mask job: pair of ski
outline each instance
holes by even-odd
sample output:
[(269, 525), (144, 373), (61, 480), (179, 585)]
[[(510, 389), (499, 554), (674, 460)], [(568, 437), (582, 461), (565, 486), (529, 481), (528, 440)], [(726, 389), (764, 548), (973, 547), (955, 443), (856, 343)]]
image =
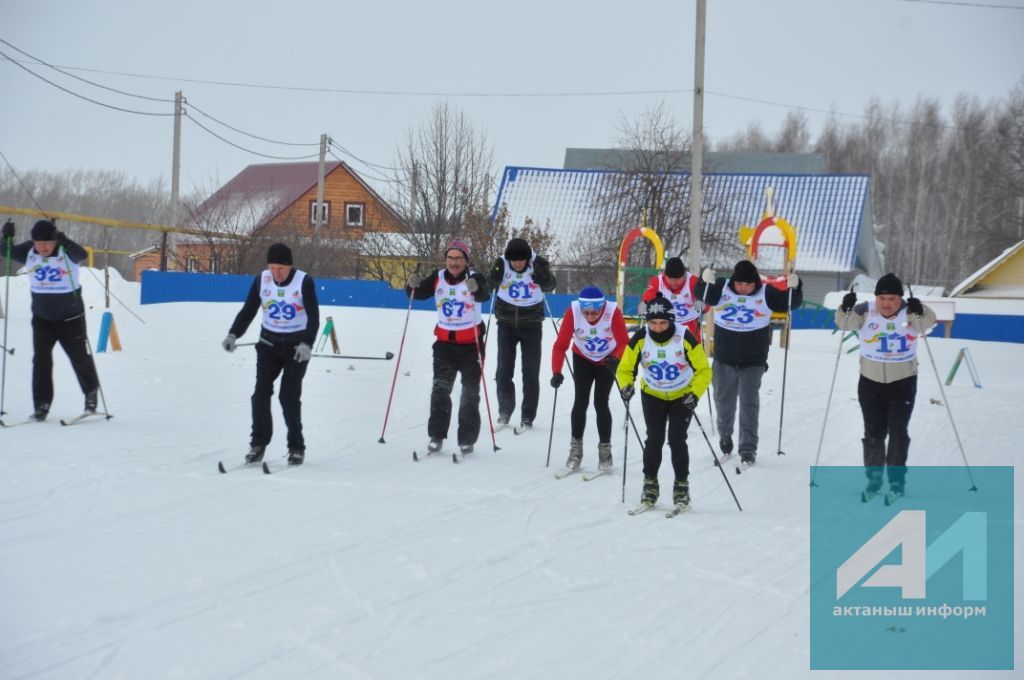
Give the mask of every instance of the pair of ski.
[[(665, 514), (665, 518), (672, 518), (689, 511), (690, 507), (689, 505), (675, 504), (672, 509)], [(628, 511), (628, 515), (633, 516), (645, 513), (646, 512), (655, 509), (656, 505), (649, 503), (641, 503), (639, 506)]]
[(890, 490), (883, 494), (878, 491), (863, 490), (861, 494), (861, 502), (866, 503), (870, 502), (875, 497), (879, 495), (883, 495), (883, 501), (885, 506), (892, 506), (903, 494), (898, 494)]
[[(113, 415), (96, 411), (86, 411), (79, 415), (71, 418), (59, 420), (62, 426), (72, 426), (88, 418), (96, 416), (102, 416), (109, 420)], [(45, 421), (31, 418), (25, 420), (11, 423), (7, 423), (0, 419), (0, 427), (11, 428), (23, 425), (46, 422)]]
[[(230, 467), (226, 467), (222, 461), (218, 461), (218, 471), (222, 474), (246, 468), (261, 467), (264, 474), (269, 475), (273, 473), (272, 469), (266, 461), (254, 462), (250, 463), (246, 462)], [(277, 472), (281, 472), (288, 469), (298, 467), (298, 465), (289, 464)]]
[[(522, 425), (512, 427), (513, 433), (516, 435), (521, 435), (535, 428), (532, 424), (528, 425)], [(499, 423), (495, 428), (495, 432), (501, 431), (510, 427), (508, 423)]]
[[(581, 474), (581, 478), (584, 482), (588, 482), (602, 476), (608, 475), (612, 472), (611, 468), (607, 470), (599, 470), (593, 474)], [(568, 469), (563, 472), (558, 472), (554, 473), (554, 477), (556, 480), (560, 480), (575, 474), (583, 472), (582, 468), (576, 468), (574, 469)]]
[[(740, 461), (735, 468), (735, 473), (738, 475), (754, 466), (754, 461)], [(728, 453), (726, 454), (721, 454), (720, 458), (715, 462), (716, 466), (724, 465), (725, 462), (732, 458), (733, 453)]]
[[(420, 461), (428, 457), (441, 453), (442, 449), (432, 451), (428, 449), (425, 454), (420, 454), (414, 450), (412, 454), (414, 461)], [(452, 462), (456, 464), (461, 463), (465, 458), (465, 456), (469, 455), (473, 452), (471, 451), (464, 453), (460, 451), (452, 452)]]

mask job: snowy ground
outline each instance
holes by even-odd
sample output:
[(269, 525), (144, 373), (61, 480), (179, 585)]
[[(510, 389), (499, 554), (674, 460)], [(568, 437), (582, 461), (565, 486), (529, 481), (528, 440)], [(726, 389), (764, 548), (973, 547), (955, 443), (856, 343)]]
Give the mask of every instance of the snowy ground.
[[(144, 319), (144, 324), (112, 302), (125, 351), (97, 356), (107, 406), (117, 417), (63, 429), (56, 420), (78, 413), (83, 401), (63, 354), (56, 354), (57, 396), (49, 422), (0, 431), (0, 678), (381, 678), (776, 678), (850, 676), (808, 671), (808, 467), (814, 460), (839, 338), (824, 331), (795, 331), (789, 360), (783, 457), (775, 457), (783, 356), (775, 347), (762, 391), (761, 456), (756, 470), (729, 476), (745, 512), (738, 512), (697, 428), (691, 427), (693, 512), (669, 521), (660, 512), (629, 518), (624, 511), (638, 500), (641, 475), (638, 441), (630, 434), (626, 506), (620, 502), (622, 473), (588, 482), (552, 479), (567, 455), (570, 388), (557, 400), (551, 468), (544, 467), (554, 391), (544, 385), (537, 430), (519, 437), (500, 431), (497, 454), (484, 433), (473, 456), (457, 467), (445, 456), (414, 463), (410, 453), (426, 444), (432, 316), (413, 312), (385, 446), (378, 443), (394, 362), (314, 359), (304, 384), (307, 465), (268, 477), (253, 468), (218, 475), (217, 461), (239, 462), (247, 447), (255, 359), (251, 347), (229, 356), (218, 347), (239, 305), (182, 303), (139, 307), (137, 285), (118, 281), (113, 291)], [(965, 373), (947, 391), (971, 464), (1016, 465), (1024, 429), (1020, 415), (1023, 345), (930, 340), (943, 379), (959, 347), (970, 346), (985, 388), (975, 390)], [(925, 353), (912, 433), (912, 464), (959, 465), (947, 416)], [(31, 411), (28, 294), (23, 277), (12, 282), (8, 344), (17, 348), (6, 365), (6, 421), (19, 420)], [(843, 354), (821, 463), (858, 465), (861, 418), (855, 398), (856, 357)], [(345, 354), (397, 352), (405, 311), (325, 308), (335, 319)], [(94, 345), (103, 303), (98, 280), (83, 274)], [(900, 677), (1012, 677), (1015, 673), (905, 672)], [(1016, 578), (1015, 650), (1024, 649), (1020, 578)], [(276, 404), (277, 432), (269, 459), (280, 466), (284, 449), (283, 424)], [(1024, 515), (1016, 504), (1015, 561), (1023, 565)], [(616, 406), (615, 464), (623, 462), (622, 408)], [(584, 465), (596, 465), (596, 433), (591, 419)], [(663, 491), (671, 486), (668, 461), (661, 473)], [(704, 403), (698, 412), (714, 441)]]

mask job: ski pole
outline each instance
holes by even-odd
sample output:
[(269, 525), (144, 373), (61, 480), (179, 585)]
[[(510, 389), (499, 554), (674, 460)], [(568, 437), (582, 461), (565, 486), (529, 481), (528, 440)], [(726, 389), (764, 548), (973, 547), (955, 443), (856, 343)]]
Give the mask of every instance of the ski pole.
[(11, 268), (12, 248), (13, 238), (7, 239), (6, 258), (5, 294), (4, 307), (4, 324), (3, 345), (4, 351), (2, 365), (2, 369), (0, 369), (0, 416), (7, 414), (3, 408), (5, 395), (6, 364), (7, 354), (13, 355), (14, 349), (7, 350), (9, 319), (10, 315), (9, 296), (9, 287), (11, 275)]
[(402, 334), (392, 384), (390, 389), (382, 431), (378, 443), (385, 444), (384, 433), (385, 433), (396, 384), (410, 316), (413, 303), (413, 291), (410, 289), (407, 311), (404, 322)]
[(693, 418), (697, 424), (711, 452), (717, 466), (720, 470), (734, 500), (737, 506), (738, 510), (742, 512), (742, 508), (728, 478), (711, 442), (706, 433), (697, 415), (696, 410), (693, 410)]
[[(819, 440), (810, 486), (815, 487), (817, 486), (815, 481), (817, 468), (820, 458), (830, 406), (838, 369), (839, 363), (842, 353), (842, 346), (845, 336), (843, 332), (840, 332), (840, 336), (834, 369), (826, 404), (826, 408)], [(849, 315), (850, 310), (844, 311), (844, 327)], [(854, 286), (852, 284), (849, 292), (853, 292)]]
[(261, 344), (273, 347), (273, 343), (264, 338), (260, 337), (257, 341), (240, 343), (236, 343), (235, 347), (253, 346)]
[[(928, 342), (927, 335), (921, 325), (921, 320), (919, 316), (915, 314), (917, 318), (917, 330), (923, 341), (928, 354), (933, 371), (936, 378), (940, 393), (952, 427), (959, 450), (961, 454), (971, 485), (970, 491), (977, 492), (977, 487), (972, 475), (970, 467), (949, 405), (949, 401), (945, 394), (941, 378), (939, 376), (934, 358)], [(912, 289), (908, 284), (908, 288), (911, 297), (914, 297)]]
[(12, 355), (13, 357), (16, 348), (12, 348), (8, 349), (5, 345), (0, 345), (0, 350), (1, 350)]
[(310, 356), (319, 358), (334, 359), (365, 360), (389, 360), (394, 358), (394, 354), (389, 351), (383, 356), (364, 356), (332, 354), (313, 354)]
[(502, 450), (498, 444), (498, 440), (495, 436), (495, 421), (490, 415), (490, 398), (487, 394), (487, 382), (483, 375), (483, 350), (480, 346), (480, 331), (479, 324), (473, 324), (473, 342), (476, 346), (476, 356), (479, 360), (480, 364), (480, 384), (483, 385), (483, 400), (484, 404), (487, 408), (487, 424), (490, 428), (490, 443), (494, 444), (495, 454)]
[(551, 423), (549, 437), (549, 442), (547, 452), (547, 458), (545, 467), (550, 467), (550, 459), (552, 447), (555, 416), (555, 410), (557, 402), (558, 388), (555, 388), (555, 394), (553, 400)]
[[(709, 286), (705, 281), (704, 291), (702, 296), (700, 313), (698, 321), (699, 327), (701, 334), (701, 343), (707, 357), (708, 352), (707, 347), (707, 341), (704, 326), (704, 317), (707, 306), (706, 299)], [(713, 400), (709, 398), (707, 402), (709, 410), (709, 423), (711, 428), (712, 434), (715, 434), (715, 421), (712, 403)], [(713, 386), (709, 385), (709, 397)]]
[(84, 341), (89, 360), (93, 363), (93, 369), (96, 376), (97, 386), (101, 401), (105, 418), (108, 422), (113, 417), (109, 412), (105, 399), (105, 395), (102, 384), (99, 378), (98, 370), (95, 366), (95, 361), (88, 336), (88, 332), (85, 325), (85, 313), (84, 304), (79, 293), (79, 288), (73, 278), (72, 272), (66, 250), (63, 245), (56, 246), (61, 249), (62, 254), (74, 295), (77, 301), (83, 302), (82, 323), (83, 327)]
[(791, 340), (792, 318), (792, 288), (789, 288), (787, 278), (787, 291), (788, 295), (787, 308), (787, 319), (783, 331), (785, 340), (784, 357), (784, 361), (780, 410), (780, 416), (778, 440), (777, 455), (780, 456), (787, 455), (781, 448), (781, 442), (783, 431), (783, 424), (788, 358), (789, 345)]
[(626, 482), (627, 474), (628, 452), (628, 446), (629, 436), (628, 425), (632, 420), (629, 409), (629, 400), (623, 399), (626, 411), (626, 422), (624, 422), (624, 438), (623, 461), (623, 470), (621, 503), (625, 503)]

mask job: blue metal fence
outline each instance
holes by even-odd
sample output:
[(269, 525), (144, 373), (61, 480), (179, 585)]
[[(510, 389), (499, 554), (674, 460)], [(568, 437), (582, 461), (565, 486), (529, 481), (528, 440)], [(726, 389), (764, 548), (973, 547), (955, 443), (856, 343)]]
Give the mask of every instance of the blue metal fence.
[[(254, 280), (254, 276), (146, 271), (142, 273), (141, 304), (175, 302), (243, 302)], [(316, 279), (317, 292), (320, 305), (379, 308), (406, 308), (409, 303), (404, 290), (391, 288), (386, 282), (342, 279)], [(1024, 316), (965, 314), (958, 314), (953, 324), (951, 338), (1024, 343)], [(793, 315), (793, 329), (830, 329), (834, 327), (832, 310), (814, 307), (796, 310)], [(560, 318), (574, 299), (574, 294), (547, 295), (552, 314)], [(413, 308), (420, 310), (432, 310), (434, 306), (432, 300), (414, 301)], [(627, 295), (625, 308), (629, 311), (635, 310), (638, 298)], [(485, 314), (491, 310), (487, 302), (482, 309)]]

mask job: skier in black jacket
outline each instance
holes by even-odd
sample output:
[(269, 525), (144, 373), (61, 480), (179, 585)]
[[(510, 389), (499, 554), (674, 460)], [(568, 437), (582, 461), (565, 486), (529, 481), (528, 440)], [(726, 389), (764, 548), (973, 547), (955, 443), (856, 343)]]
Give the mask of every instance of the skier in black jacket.
[(286, 245), (278, 243), (269, 247), (267, 255), (268, 269), (256, 276), (243, 306), (236, 317), (222, 346), (228, 352), (236, 351), (236, 339), (244, 334), (258, 311), (262, 310), (260, 338), (255, 347), (257, 355), (256, 384), (252, 398), (252, 425), (250, 450), (245, 459), (247, 463), (256, 463), (262, 460), (273, 433), (271, 402), (275, 380), (282, 375), (279, 397), (287, 429), (288, 464), (297, 465), (304, 463), (305, 446), (301, 416), (302, 383), (319, 327), (319, 310), (314, 279), (302, 271), (294, 268), (291, 250)]
[(47, 417), (54, 395), (52, 349), (58, 341), (70, 360), (85, 398), (85, 412), (97, 412), (99, 381), (94, 362), (88, 346), (84, 304), (82, 300), (79, 271), (79, 264), (89, 256), (85, 249), (57, 229), (53, 221), (44, 219), (36, 222), (32, 228), (30, 240), (17, 245), (13, 244), (15, 229), (13, 222), (8, 221), (3, 227), (0, 250), (5, 258), (9, 251), (12, 260), (26, 265), (32, 299), (33, 359), (32, 385), (34, 409), (31, 419), (42, 421)]
[(495, 260), (488, 276), (488, 283), (497, 290), (494, 311), (498, 329), (498, 351), (496, 375), (498, 407), (498, 427), (508, 425), (516, 404), (514, 376), (517, 343), (522, 349), (523, 399), (521, 410), (521, 428), (531, 428), (538, 408), (542, 336), (545, 311), (544, 293), (554, 290), (556, 281), (545, 258), (534, 254), (526, 240), (515, 237), (508, 242), (504, 256)]
[(762, 378), (768, 367), (767, 360), (771, 338), (770, 319), (772, 312), (783, 312), (800, 306), (803, 300), (802, 283), (796, 273), (787, 276), (788, 291), (763, 284), (754, 263), (741, 259), (728, 278), (716, 279), (713, 269), (705, 269), (694, 295), (715, 309), (713, 388), (722, 453), (728, 455), (734, 450), (732, 437), (738, 401), (739, 405), (739, 453), (742, 463), (755, 463), (758, 441), (759, 391)]

